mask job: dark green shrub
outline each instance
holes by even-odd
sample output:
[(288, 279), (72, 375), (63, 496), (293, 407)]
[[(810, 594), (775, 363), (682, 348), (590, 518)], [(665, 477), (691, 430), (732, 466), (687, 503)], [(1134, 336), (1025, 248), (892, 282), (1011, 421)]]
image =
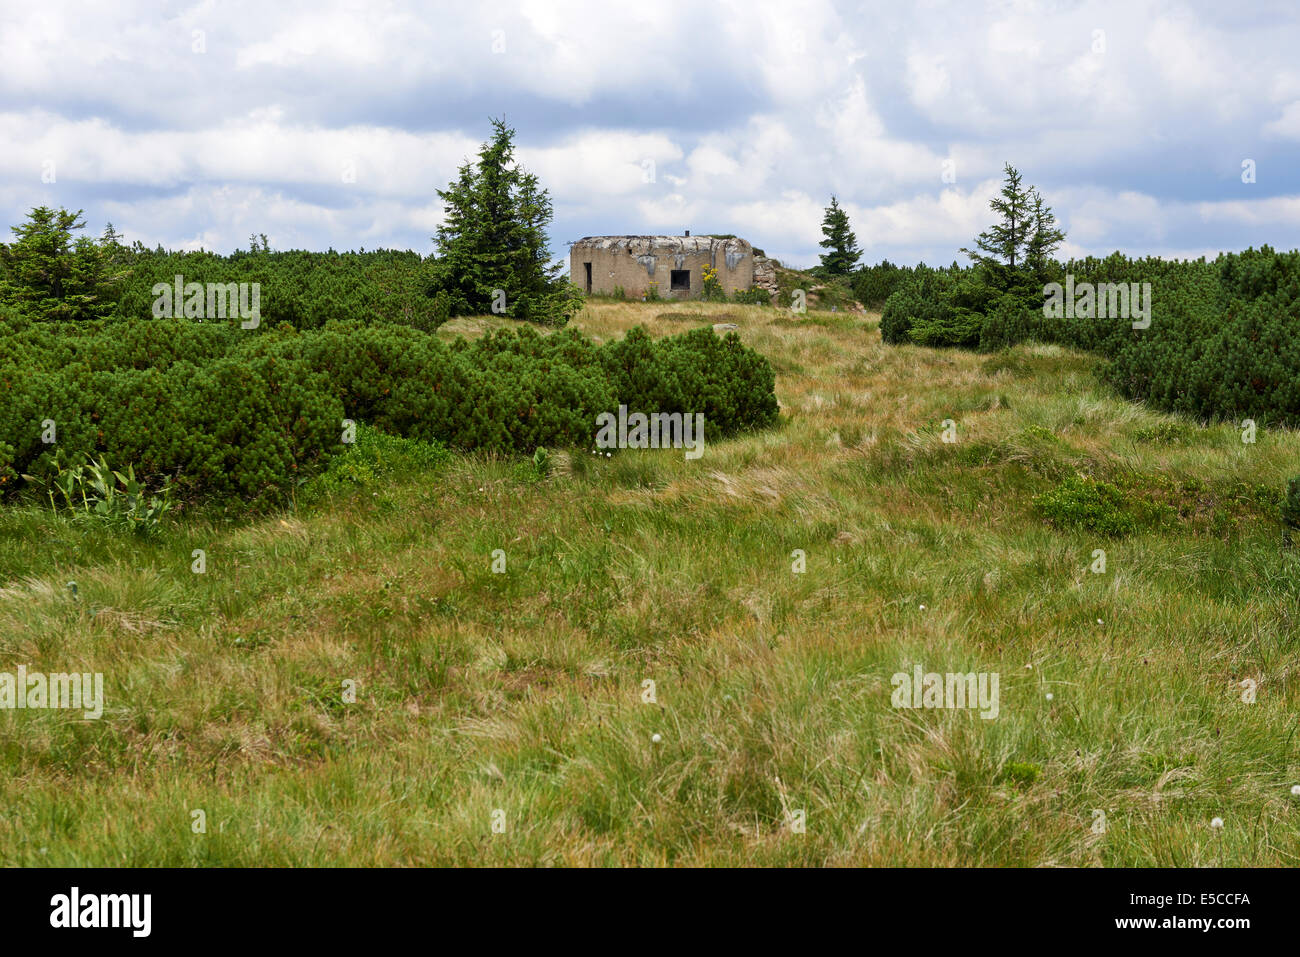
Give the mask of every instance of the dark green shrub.
[(1286, 492), (1282, 507), (1282, 518), (1287, 528), (1300, 528), (1300, 475), (1290, 479), (1287, 485)]
[(291, 329), (276, 329), (272, 334), (251, 338), (237, 354), (245, 356), (266, 356), (279, 361), (301, 361), (324, 381), (324, 388), (337, 399), (346, 417), (366, 422), (394, 435), (412, 435), (424, 425), (446, 421), (454, 409), (467, 401), (465, 375), (451, 355), (451, 349), (434, 336), (391, 325), (368, 325), (355, 321), (331, 323), (319, 331), (301, 333)]
[(545, 337), (528, 327), (446, 345), (435, 336), (396, 324), (337, 321), (304, 333), (287, 324), (253, 332), (230, 325), (167, 320), (51, 324), (0, 314), (0, 383), (0, 492), (10, 492), (29, 474), (40, 487), (52, 481), (62, 463), (90, 456), (133, 467), (142, 487), (157, 489), (170, 482), (183, 498), (238, 498), (253, 505), (278, 500), (343, 451), (344, 418), (387, 433), (460, 449), (531, 453), (537, 448), (590, 447), (600, 412), (615, 411), (620, 403), (643, 411), (703, 413), (713, 436), (773, 423), (778, 415), (772, 367), (733, 334), (721, 340), (709, 328), (654, 342), (639, 328), (623, 340), (598, 347), (578, 332), (565, 330)]
[(972, 282), (966, 283), (958, 292), (954, 287), (964, 279), (945, 271), (919, 266), (912, 275), (899, 283), (884, 305), (880, 326), (882, 338), (886, 343), (897, 344), (917, 342), (928, 345), (976, 344), (979, 336), (979, 317), (972, 317), (972, 305), (986, 297), (983, 288)]
[(768, 426), (776, 422), (780, 410), (774, 395), (775, 373), (765, 358), (743, 345), (734, 331), (721, 338), (707, 327), (653, 342), (641, 327), (635, 327), (621, 340), (600, 347), (600, 358), (618, 400), (613, 405), (623, 404), (633, 411), (676, 413), (703, 413), (711, 435), (723, 435), (746, 429)]
[[(14, 449), (14, 469), (45, 484), (58, 472), (57, 455), (66, 463), (83, 456), (106, 455), (111, 462), (132, 466), (146, 487), (159, 488), (170, 476), (184, 496), (238, 496), (254, 504), (290, 486), (298, 475), (309, 473), (339, 440), (342, 408), (325, 387), (325, 379), (299, 364), (225, 357), (203, 366), (181, 361), (163, 370), (90, 371), (77, 365), (56, 373), (41, 373), (21, 380), (25, 388), (8, 393), (0, 429)], [(57, 442), (41, 442), (44, 422), (53, 422)]]
[(1151, 326), (1143, 330), (1124, 329), (1095, 343), (1111, 360), (1105, 378), (1125, 395), (1205, 420), (1251, 418), (1288, 424), (1300, 423), (1300, 343), (1293, 333), (1300, 321), (1300, 252), (1278, 254), (1266, 248), (1221, 256), (1215, 265), (1201, 262), (1167, 265), (1153, 282)]
[(17, 486), (18, 474), (14, 469), (15, 453), (13, 446), (0, 441), (0, 499), (7, 492)]
[(983, 319), (979, 314), (945, 308), (923, 317), (914, 317), (909, 333), (911, 340), (920, 345), (931, 347), (973, 347), (979, 342)]
[[(1122, 394), (1161, 409), (1183, 413), (1202, 420), (1254, 418), (1258, 423), (1300, 424), (1300, 339), (1292, 333), (1300, 324), (1300, 250), (1281, 254), (1264, 247), (1221, 256), (1211, 262), (1128, 258), (1120, 254), (1044, 264), (1033, 274), (1008, 270), (917, 269), (897, 282), (882, 311), (881, 337), (890, 344), (971, 345), (990, 350), (1029, 340), (1058, 343), (1099, 353), (1109, 359), (1100, 374)], [(1080, 295), (1085, 283), (1097, 290), (1102, 283), (1129, 287), (1130, 308), (1127, 315), (1084, 315), (1080, 309), (1061, 309), (1059, 316), (1044, 307), (1044, 283), (1052, 282)], [(1148, 325), (1131, 300), (1135, 287), (1148, 314)]]
[(446, 440), (452, 447), (531, 452), (540, 446), (559, 447), (586, 445), (594, 434), (598, 414), (618, 405), (592, 343), (578, 332), (566, 330), (546, 337), (526, 328), (513, 332), (499, 330), (461, 349), (468, 380), (468, 402), (463, 414), (455, 414)]
[[(156, 284), (172, 285), (179, 274), (185, 283), (258, 283), (261, 324), (267, 328), (287, 322), (300, 329), (318, 328), (334, 320), (385, 321), (431, 332), (447, 320), (450, 312), (450, 296), (433, 284), (433, 261), (413, 252), (385, 250), (366, 252), (236, 252), (227, 257), (208, 252), (169, 252), (138, 249), (129, 255), (127, 273), (114, 303), (114, 312), (121, 318), (152, 318)], [(203, 321), (238, 325), (238, 319), (207, 316)]]
[(980, 332), (978, 345), (981, 351), (997, 351), (1026, 341), (1032, 337), (1036, 322), (1035, 316), (1020, 297), (1004, 293), (997, 300), (984, 319)]
[(895, 265), (884, 259), (880, 264), (873, 266), (862, 266), (853, 276), (852, 285), (854, 297), (867, 308), (881, 308), (900, 282), (911, 275), (911, 270)]
[(898, 345), (912, 343), (911, 330), (914, 322), (942, 315), (947, 311), (947, 305), (941, 301), (939, 288), (942, 282), (933, 271), (919, 269), (916, 273), (899, 283), (884, 304), (880, 326), (881, 337), (885, 343)]

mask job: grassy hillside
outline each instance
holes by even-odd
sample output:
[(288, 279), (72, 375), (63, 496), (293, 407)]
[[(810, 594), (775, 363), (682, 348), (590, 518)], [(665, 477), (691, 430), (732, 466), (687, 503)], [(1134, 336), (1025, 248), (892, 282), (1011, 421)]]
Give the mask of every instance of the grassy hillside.
[[(881, 345), (876, 316), (721, 305), (604, 303), (589, 305), (573, 324), (606, 342), (641, 322), (656, 336), (727, 321), (776, 367), (782, 427), (711, 445), (697, 462), (676, 451), (555, 454), (549, 473), (522, 460), (466, 456), (339, 469), (294, 511), (240, 524), (192, 515), (146, 543), (31, 509), (0, 509), (0, 668), (104, 671), (108, 706), (101, 721), (75, 721), (65, 712), (0, 712), (0, 863), (79, 865), (573, 864), (1294, 865), (1300, 861), (1297, 646), (1300, 552), (1283, 547), (1277, 495), (1300, 461), (1300, 435), (1266, 431), (1246, 445), (1232, 426), (1201, 427), (1141, 409), (1095, 383), (1096, 358), (1046, 345), (993, 355)], [(891, 706), (891, 675), (923, 669), (1000, 674), (1000, 714), (990, 721), (969, 710), (903, 710)], [(449, 338), (506, 322), (458, 319), (439, 330)], [(206, 574), (191, 572), (194, 549), (206, 551)], [(1243, 702), (1243, 679), (1257, 683), (1257, 701)], [(806, 572), (792, 573), (794, 550), (806, 552)], [(1115, 489), (1093, 501), (1078, 488)]]

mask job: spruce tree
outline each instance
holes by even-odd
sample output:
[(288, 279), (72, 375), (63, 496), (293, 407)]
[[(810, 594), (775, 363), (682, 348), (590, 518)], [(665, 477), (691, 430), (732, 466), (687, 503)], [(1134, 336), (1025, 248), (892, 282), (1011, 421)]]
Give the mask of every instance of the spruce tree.
[(851, 230), (847, 213), (839, 207), (836, 197), (832, 196), (831, 205), (826, 207), (822, 227), (822, 231), (825, 237), (818, 245), (830, 251), (820, 256), (821, 264), (820, 270), (824, 276), (836, 276), (849, 275), (862, 255), (862, 251), (858, 248), (856, 238)]
[(121, 266), (130, 261), (131, 249), (124, 244), (122, 235), (117, 231), (112, 223), (108, 222), (102, 235), (98, 242), (106, 261), (114, 266)]
[(81, 210), (74, 212), (41, 206), (32, 209), (26, 223), (10, 228), (16, 239), (8, 244), (0, 244), (0, 301), (41, 320), (76, 320), (101, 317), (111, 310), (112, 304), (105, 299), (113, 279), (107, 273), (107, 257), (102, 247), (88, 236), (73, 237), (73, 232), (85, 228)]
[(434, 266), (431, 292), (444, 292), (452, 315), (481, 314), (497, 310), (514, 318), (563, 325), (581, 303), (580, 295), (562, 274), (562, 265), (550, 261), (546, 231), (553, 214), (548, 191), (540, 187), (537, 178), (514, 163), (514, 131), (501, 119), (492, 119), (493, 137), (480, 148), (477, 162), (461, 166), (456, 180), (438, 194), (444, 204), (444, 220), (435, 239), (440, 254)]
[(1030, 192), (1022, 187), (1022, 174), (1008, 163), (1004, 166), (1005, 180), (999, 197), (990, 201), (990, 208), (1001, 217), (999, 221), (976, 237), (974, 250), (963, 247), (961, 251), (967, 253), (971, 259), (998, 273), (1008, 270), (1014, 272), (1023, 262), (1023, 251), (1028, 241), (1031, 222)]
[(975, 249), (961, 248), (971, 259), (984, 267), (1005, 286), (1024, 279), (1025, 274), (1041, 272), (1049, 259), (1065, 238), (1064, 232), (1057, 227), (1054, 213), (1044, 202), (1036, 187), (1024, 187), (1021, 173), (1008, 163), (1004, 168), (1006, 178), (998, 198), (991, 199), (990, 208), (1001, 217), (999, 221), (975, 238)]
[(1050, 259), (1065, 238), (1065, 232), (1056, 226), (1056, 218), (1050, 207), (1046, 206), (1036, 187), (1032, 188), (1030, 205), (1031, 231), (1025, 250), (1025, 264), (1041, 278)]

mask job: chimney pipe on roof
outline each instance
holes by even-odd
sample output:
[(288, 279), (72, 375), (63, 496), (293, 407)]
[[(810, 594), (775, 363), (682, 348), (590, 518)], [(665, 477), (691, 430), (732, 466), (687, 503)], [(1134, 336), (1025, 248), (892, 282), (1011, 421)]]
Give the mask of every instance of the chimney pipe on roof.
[(688, 237), (690, 236), (690, 231), (688, 228), (685, 232), (685, 236)]

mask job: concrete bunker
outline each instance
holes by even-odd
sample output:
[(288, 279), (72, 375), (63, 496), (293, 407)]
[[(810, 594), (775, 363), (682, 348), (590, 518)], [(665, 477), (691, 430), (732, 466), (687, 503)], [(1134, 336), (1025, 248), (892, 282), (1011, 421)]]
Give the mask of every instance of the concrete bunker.
[(614, 294), (618, 288), (629, 298), (639, 299), (645, 296), (673, 299), (698, 298), (703, 290), (704, 266), (716, 268), (720, 286), (727, 296), (759, 286), (775, 292), (775, 271), (773, 262), (756, 253), (748, 241), (736, 237), (692, 236), (688, 233), (682, 236), (636, 235), (586, 237), (570, 244), (570, 280), (589, 294)]

